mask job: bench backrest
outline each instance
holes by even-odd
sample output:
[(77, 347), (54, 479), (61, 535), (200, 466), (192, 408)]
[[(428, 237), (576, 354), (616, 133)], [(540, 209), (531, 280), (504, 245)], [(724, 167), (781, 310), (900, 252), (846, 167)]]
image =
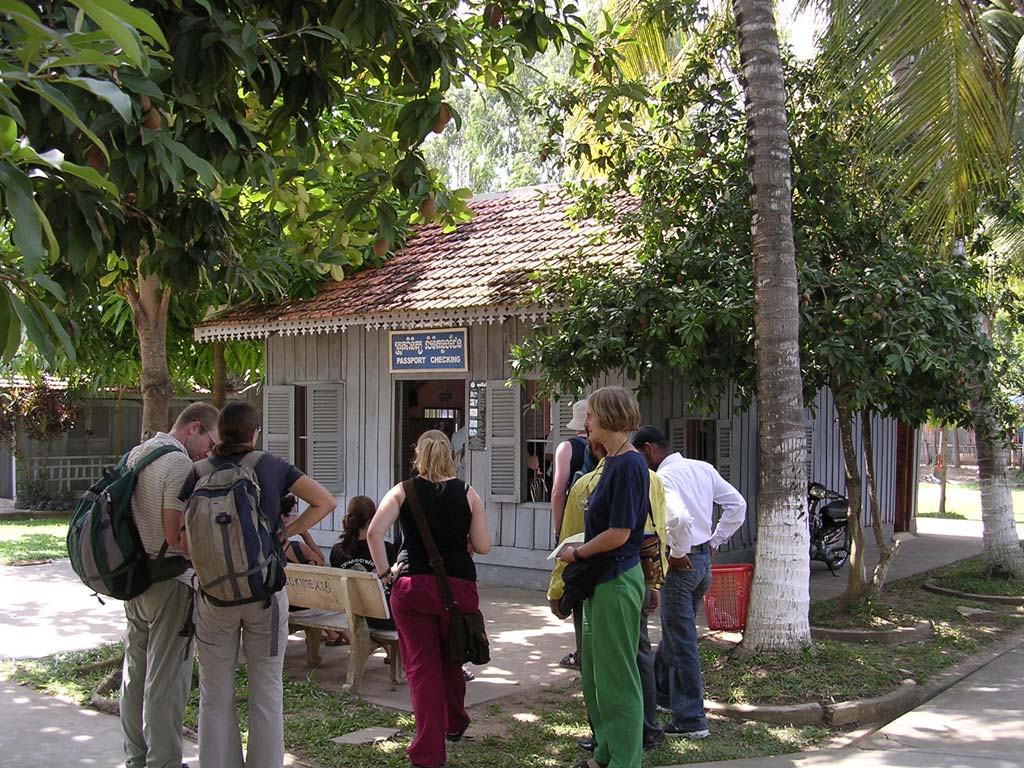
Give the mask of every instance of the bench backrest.
[(329, 567), (289, 563), (286, 568), (287, 583), (286, 588), (290, 605), (314, 609), (338, 611), (370, 618), (387, 619), (390, 615), (382, 584), (375, 574), (359, 571)]

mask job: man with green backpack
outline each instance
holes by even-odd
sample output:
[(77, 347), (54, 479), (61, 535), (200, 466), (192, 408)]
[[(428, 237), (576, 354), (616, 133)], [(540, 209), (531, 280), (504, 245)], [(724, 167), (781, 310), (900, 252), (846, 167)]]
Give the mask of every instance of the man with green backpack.
[[(173, 578), (165, 578), (173, 569), (164, 568), (164, 572), (153, 574), (154, 582), (141, 594), (124, 602), (127, 623), (120, 709), (123, 730), (126, 768), (177, 768), (181, 767), (183, 714), (190, 686), (193, 666), (192, 633), (183, 628), (191, 626), (193, 598), (190, 569)], [(218, 410), (207, 403), (193, 403), (183, 410), (168, 433), (160, 432), (128, 453), (126, 464), (130, 468), (142, 464), (153, 451), (163, 453), (139, 471), (131, 503), (131, 515), (151, 564), (156, 565), (168, 558), (180, 559), (184, 554), (181, 544), (184, 504), (177, 497), (195, 462), (206, 457), (218, 441), (217, 424)]]

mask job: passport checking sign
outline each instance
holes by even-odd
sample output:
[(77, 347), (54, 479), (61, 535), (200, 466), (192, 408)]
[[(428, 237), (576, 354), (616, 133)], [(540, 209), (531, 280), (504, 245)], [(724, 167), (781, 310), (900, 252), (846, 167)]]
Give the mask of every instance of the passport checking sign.
[(417, 372), (468, 372), (467, 343), (467, 328), (459, 329), (442, 329), (418, 331), (390, 331), (390, 373)]

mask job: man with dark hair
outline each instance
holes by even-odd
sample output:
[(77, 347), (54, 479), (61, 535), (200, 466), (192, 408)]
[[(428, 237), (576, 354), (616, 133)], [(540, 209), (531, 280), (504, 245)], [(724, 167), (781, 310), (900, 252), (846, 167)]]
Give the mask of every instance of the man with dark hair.
[[(656, 427), (648, 425), (640, 428), (632, 437), (632, 442), (663, 482), (667, 491), (673, 490), (692, 519), (692, 525), (683, 536), (678, 525), (674, 526), (670, 512), (666, 516), (670, 552), (661, 601), (662, 639), (658, 649), (658, 666), (667, 672), (667, 689), (672, 717), (664, 729), (666, 735), (694, 739), (708, 738), (709, 734), (703, 703), (703, 684), (698, 650), (695, 617), (700, 604), (711, 583), (710, 564), (717, 549), (741, 526), (745, 518), (746, 502), (740, 493), (722, 477), (712, 464), (682, 457), (678, 452), (670, 452), (665, 434)], [(712, 514), (715, 503), (721, 506), (722, 513), (717, 527), (712, 532)]]
[[(120, 714), (124, 731), (125, 768), (181, 768), (182, 722), (192, 674), (191, 632), (182, 632), (191, 623), (192, 595), (190, 568), (178, 577), (155, 582), (144, 593), (124, 603), (127, 624), (124, 641), (125, 653), (122, 680)], [(183, 557), (181, 538), (184, 504), (177, 498), (195, 460), (204, 459), (218, 441), (217, 409), (206, 403), (192, 403), (183, 410), (168, 433), (160, 432), (131, 451), (126, 464), (133, 466), (155, 449), (173, 448), (140, 471), (132, 500), (132, 515), (148, 557), (157, 559), (166, 546), (165, 557)]]

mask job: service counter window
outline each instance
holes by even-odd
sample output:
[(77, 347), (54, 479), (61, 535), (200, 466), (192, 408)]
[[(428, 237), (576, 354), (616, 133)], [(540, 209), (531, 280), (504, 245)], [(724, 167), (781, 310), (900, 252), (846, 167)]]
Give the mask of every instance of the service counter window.
[(494, 500), (543, 504), (549, 504), (553, 469), (553, 455), (558, 444), (572, 435), (565, 427), (571, 413), (571, 401), (566, 399), (554, 400), (538, 395), (536, 381), (527, 381), (525, 385), (508, 387), (503, 380), (487, 382), (487, 434), (486, 445), (488, 453), (490, 498)]

